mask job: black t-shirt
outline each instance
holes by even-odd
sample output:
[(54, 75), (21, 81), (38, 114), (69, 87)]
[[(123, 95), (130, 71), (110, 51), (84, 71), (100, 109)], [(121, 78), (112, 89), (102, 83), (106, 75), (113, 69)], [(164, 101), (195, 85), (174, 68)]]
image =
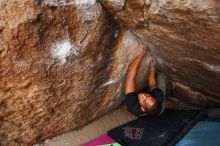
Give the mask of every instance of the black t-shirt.
[[(137, 116), (143, 116), (148, 114), (144, 112), (141, 109), (141, 107), (138, 101), (138, 98), (137, 93), (133, 92), (131, 92), (125, 95), (125, 103), (127, 107), (128, 112), (129, 112)], [(163, 102), (164, 98), (164, 96), (162, 90), (159, 89), (159, 88), (155, 88), (148, 94), (151, 94), (155, 99), (161, 103)]]

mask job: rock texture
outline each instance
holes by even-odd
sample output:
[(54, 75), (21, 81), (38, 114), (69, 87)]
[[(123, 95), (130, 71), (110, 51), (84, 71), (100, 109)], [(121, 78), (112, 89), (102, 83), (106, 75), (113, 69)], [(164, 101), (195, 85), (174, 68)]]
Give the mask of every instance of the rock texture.
[(152, 55), (156, 61), (158, 70), (165, 72), (171, 80), (178, 82), (175, 97), (168, 99), (167, 105), (174, 108), (215, 107), (220, 105), (220, 30), (220, 6), (218, 0), (184, 0), (180, 1), (174, 0), (167, 0), (163, 1), (157, 0), (113, 0), (109, 1), (105, 0), (21, 0), (0, 1), (0, 129), (0, 145), (4, 146), (25, 145), (30, 145), (73, 129), (79, 128), (118, 106), (123, 100), (123, 94), (124, 82), (129, 65), (139, 53), (148, 45), (149, 51), (139, 71), (137, 80), (139, 90), (146, 84), (147, 68)]
[[(138, 1), (129, 0), (118, 2), (118, 0), (112, 0), (111, 3), (104, 0), (100, 0), (105, 8), (115, 17), (120, 20), (124, 27), (128, 29), (132, 29), (133, 33), (137, 36), (148, 46), (151, 53), (154, 57), (157, 63), (158, 70), (166, 73), (170, 79), (181, 84), (178, 88), (178, 96), (183, 100), (195, 106), (203, 107), (220, 106), (220, 58), (220, 2), (217, 0), (180, 0), (182, 1), (174, 0), (136, 0)], [(192, 94), (188, 93), (189, 91), (194, 93)], [(193, 95), (192, 97), (188, 97), (188, 95)]]
[[(124, 31), (119, 28), (119, 24), (106, 13), (99, 2), (94, 0), (86, 1), (58, 1), (45, 0), (41, 1), (31, 0), (9, 0), (0, 2), (1, 13), (0, 16), (0, 85), (0, 145), (4, 146), (25, 145), (29, 145), (65, 132), (69, 130), (79, 128), (110, 110), (118, 106), (123, 100), (123, 88), (125, 74), (129, 65), (135, 57), (143, 48), (143, 44), (129, 31)], [(150, 58), (148, 57), (145, 66), (146, 67)], [(143, 72), (147, 74), (146, 68)], [(146, 75), (141, 77), (146, 79)], [(141, 82), (139, 86), (143, 86)]]

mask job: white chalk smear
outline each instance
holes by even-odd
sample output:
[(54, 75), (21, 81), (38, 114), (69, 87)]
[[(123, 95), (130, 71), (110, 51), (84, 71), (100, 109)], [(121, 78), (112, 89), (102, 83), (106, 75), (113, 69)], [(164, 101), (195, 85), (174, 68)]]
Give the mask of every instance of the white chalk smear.
[(178, 70), (172, 67), (172, 69), (171, 67), (172, 71), (176, 71), (175, 72)]
[(116, 31), (114, 35), (114, 36), (116, 39), (119, 35), (119, 31)]
[(108, 105), (107, 107), (109, 108), (113, 106), (114, 105), (114, 101), (111, 101)]
[(54, 6), (63, 5), (67, 6), (70, 5), (94, 5), (96, 2), (96, 0), (45, 0), (41, 3), (44, 5)]
[(220, 72), (220, 66), (215, 65), (217, 66), (215, 66), (201, 61), (200, 60), (186, 57), (182, 59), (185, 60), (196, 62), (200, 64), (205, 68), (208, 70), (212, 71), (217, 73)]
[(161, 138), (164, 138), (166, 134), (166, 131), (164, 132), (157, 137)]
[(68, 57), (72, 54), (78, 55), (77, 49), (74, 47), (72, 45), (70, 41), (71, 40), (66, 40), (62, 41), (59, 41), (57, 42), (53, 45), (51, 51), (52, 49), (52, 53), (54, 58), (58, 58), (60, 61), (62, 66), (65, 62), (66, 63)]
[(104, 84), (103, 85), (103, 86), (107, 86), (115, 83), (116, 81), (112, 79), (109, 80), (109, 81)]
[(96, 1), (97, 0), (75, 0), (76, 4), (87, 4), (94, 5)]
[(123, 89), (123, 82), (121, 81), (116, 91), (116, 96), (118, 96), (121, 92)]
[(158, 56), (156, 56), (156, 59), (155, 59), (157, 63), (162, 64), (163, 64), (164, 61), (162, 60), (163, 59)]

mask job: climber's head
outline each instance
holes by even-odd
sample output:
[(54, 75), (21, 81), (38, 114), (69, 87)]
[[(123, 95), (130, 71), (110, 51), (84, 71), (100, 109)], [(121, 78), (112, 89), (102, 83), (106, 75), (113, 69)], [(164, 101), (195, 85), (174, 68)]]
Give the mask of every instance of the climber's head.
[(155, 99), (152, 95), (145, 93), (139, 93), (138, 96), (138, 100), (141, 107), (141, 110), (144, 112), (146, 112), (150, 114), (159, 114), (161, 109), (161, 105), (158, 100)]

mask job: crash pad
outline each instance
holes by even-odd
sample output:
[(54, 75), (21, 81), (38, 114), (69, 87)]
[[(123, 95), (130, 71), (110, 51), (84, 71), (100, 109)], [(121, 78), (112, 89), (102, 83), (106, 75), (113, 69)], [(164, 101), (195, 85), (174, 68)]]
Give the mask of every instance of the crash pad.
[(121, 145), (117, 143), (110, 137), (106, 134), (104, 134), (99, 137), (81, 146), (121, 146)]
[(205, 115), (202, 111), (192, 110), (188, 111), (182, 110), (165, 110), (165, 111), (161, 116), (155, 117), (149, 117), (147, 116), (143, 117), (139, 117), (139, 118), (120, 126), (108, 131), (108, 135), (111, 137), (120, 144), (124, 146), (154, 146), (171, 145), (175, 145), (197, 122), (205, 117)]
[(184, 136), (182, 140), (178, 142), (176, 146), (220, 146), (220, 122), (215, 121), (211, 121), (205, 120), (207, 121), (201, 121), (199, 122)]

